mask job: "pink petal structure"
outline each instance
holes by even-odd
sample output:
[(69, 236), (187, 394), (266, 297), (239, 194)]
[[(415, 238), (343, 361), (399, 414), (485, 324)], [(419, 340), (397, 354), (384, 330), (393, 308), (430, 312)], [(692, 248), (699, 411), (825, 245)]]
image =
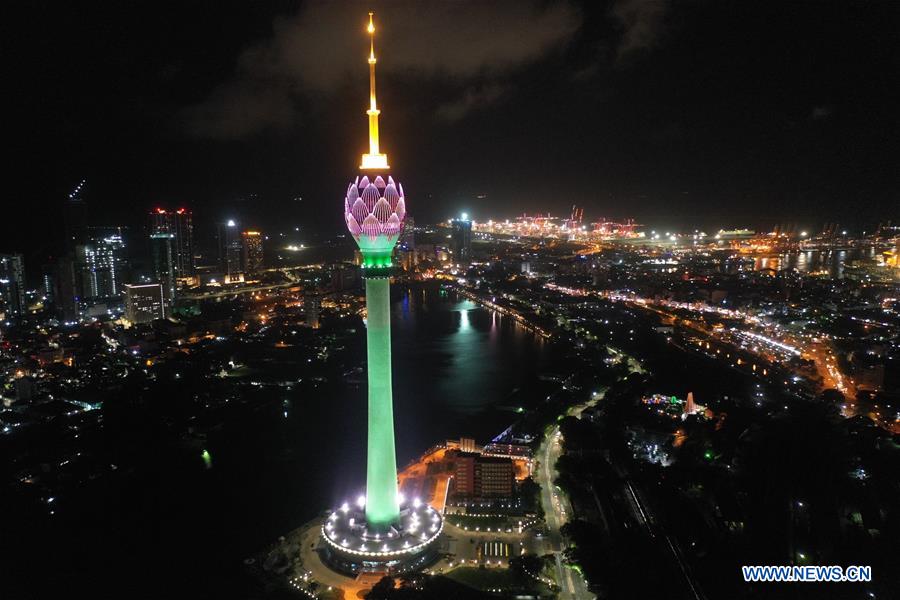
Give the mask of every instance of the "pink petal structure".
[(380, 175), (371, 182), (366, 175), (349, 184), (345, 199), (345, 217), (349, 231), (357, 241), (364, 235), (374, 241), (380, 235), (393, 240), (400, 234), (405, 216), (405, 203), (402, 186), (396, 183), (389, 175), (386, 182)]

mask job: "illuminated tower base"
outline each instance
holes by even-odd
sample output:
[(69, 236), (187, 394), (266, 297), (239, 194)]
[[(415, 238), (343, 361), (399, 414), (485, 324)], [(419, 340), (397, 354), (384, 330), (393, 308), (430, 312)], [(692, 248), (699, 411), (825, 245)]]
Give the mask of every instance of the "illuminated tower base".
[(364, 572), (397, 573), (419, 570), (438, 560), (436, 541), (443, 530), (443, 519), (439, 512), (429, 505), (416, 499), (401, 506), (397, 520), (394, 525), (385, 530), (380, 528), (374, 530), (366, 525), (364, 498), (360, 497), (359, 503), (354, 506), (346, 503), (329, 515), (322, 527), (321, 533), (325, 543), (323, 561), (333, 570), (350, 575), (355, 575)]

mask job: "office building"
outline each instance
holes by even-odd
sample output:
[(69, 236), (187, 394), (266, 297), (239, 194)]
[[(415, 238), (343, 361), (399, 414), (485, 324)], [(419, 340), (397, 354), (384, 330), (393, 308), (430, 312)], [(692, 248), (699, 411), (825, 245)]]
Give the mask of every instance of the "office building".
[(75, 258), (76, 284), (79, 286), (81, 301), (89, 301), (122, 295), (126, 276), (127, 264), (125, 256), (125, 245), (122, 227), (90, 229), (86, 243), (75, 246)]
[(415, 222), (413, 218), (408, 215), (404, 222), (404, 225), (400, 237), (398, 247), (414, 252), (416, 248)]
[(415, 224), (412, 217), (407, 216), (404, 223), (396, 250), (396, 258), (399, 265), (404, 271), (414, 271), (418, 265), (418, 259), (416, 251), (415, 228)]
[(507, 458), (480, 456), (475, 460), (475, 490), (478, 497), (485, 498), (508, 498), (512, 496), (515, 489), (515, 474), (513, 462)]
[(177, 279), (175, 267), (175, 239), (173, 233), (155, 232), (150, 234), (151, 248), (155, 279), (163, 285), (167, 300), (170, 304), (175, 298), (177, 289)]
[(472, 222), (464, 212), (460, 218), (451, 220), (451, 261), (456, 264), (466, 264), (471, 260)]
[(510, 458), (485, 456), (469, 452), (460, 452), (454, 459), (454, 493), (458, 497), (486, 499), (495, 498), (508, 498), (512, 496), (515, 490), (515, 471), (513, 462)]
[(133, 324), (147, 323), (159, 319), (164, 319), (166, 315), (166, 305), (163, 285), (158, 283), (139, 285), (125, 285), (125, 318)]
[(73, 255), (67, 253), (60, 257), (52, 266), (48, 283), (51, 287), (53, 302), (57, 314), (65, 321), (73, 321), (77, 319), (80, 311), (79, 306), (81, 298)]
[(303, 303), (306, 321), (306, 325), (314, 329), (318, 329), (320, 325), (320, 313), (321, 301), (318, 295), (309, 294), (304, 297)]
[(150, 213), (150, 237), (153, 248), (154, 266), (158, 278), (171, 275), (176, 279), (193, 277), (196, 271), (193, 240), (192, 212), (182, 207), (174, 211), (158, 208)]
[(234, 220), (229, 220), (218, 225), (217, 232), (218, 260), (220, 270), (228, 281), (233, 277), (236, 279), (238, 275), (243, 272), (242, 261), (243, 263), (243, 245), (241, 236), (237, 224)]
[(242, 240), (242, 264), (244, 273), (250, 274), (259, 272), (263, 266), (263, 235), (258, 231), (245, 231), (241, 234)]
[(24, 261), (21, 254), (0, 254), (0, 312), (4, 313), (5, 317), (18, 317), (24, 314), (26, 310), (25, 291), (25, 280)]

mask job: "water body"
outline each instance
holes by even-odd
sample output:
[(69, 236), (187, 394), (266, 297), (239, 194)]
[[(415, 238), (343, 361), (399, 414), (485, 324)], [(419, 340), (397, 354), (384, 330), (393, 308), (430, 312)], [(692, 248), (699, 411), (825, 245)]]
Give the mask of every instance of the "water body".
[[(114, 480), (69, 498), (54, 517), (35, 523), (28, 542), (41, 554), (33, 569), (53, 573), (41, 580), (56, 592), (90, 588), (102, 596), (111, 590), (129, 597), (242, 596), (248, 582), (241, 572), (241, 561), (320, 512), (360, 493), (365, 488), (366, 390), (364, 375), (322, 383), (315, 389), (270, 392), (267, 401), (237, 409), (200, 445), (149, 452), (134, 476)], [(527, 390), (536, 390), (540, 372), (553, 367), (550, 347), (509, 319), (433, 287), (395, 290), (392, 309), (395, 422), (398, 463), (404, 465), (434, 443), (465, 435), (483, 442), (503, 429), (515, 418), (513, 413), (496, 407), (527, 401)], [(360, 330), (358, 344), (349, 349), (351, 361), (362, 365), (365, 333)]]
[(806, 250), (770, 256), (758, 256), (753, 258), (753, 270), (759, 271), (769, 269), (777, 271), (784, 269), (795, 269), (802, 273), (826, 271), (830, 278), (843, 278), (845, 265), (851, 261), (872, 259), (876, 257), (879, 252), (873, 247), (861, 248), (825, 250)]
[[(523, 390), (536, 388), (539, 372), (552, 366), (552, 355), (544, 341), (507, 318), (435, 288), (396, 289), (392, 307), (392, 353), (397, 461), (401, 467), (419, 456), (427, 448), (446, 439), (467, 436), (483, 442), (500, 432), (516, 417), (512, 412), (496, 408), (525, 399)], [(291, 398), (287, 405), (276, 403), (256, 414), (253, 422), (227, 431), (211, 448), (215, 467), (198, 477), (208, 477), (219, 490), (242, 488), (241, 492), (218, 500), (217, 513), (245, 513), (250, 517), (233, 524), (232, 533), (237, 534), (222, 559), (240, 559), (327, 508), (357, 497), (365, 489), (366, 389), (364, 373), (359, 381), (328, 386), (315, 395)]]

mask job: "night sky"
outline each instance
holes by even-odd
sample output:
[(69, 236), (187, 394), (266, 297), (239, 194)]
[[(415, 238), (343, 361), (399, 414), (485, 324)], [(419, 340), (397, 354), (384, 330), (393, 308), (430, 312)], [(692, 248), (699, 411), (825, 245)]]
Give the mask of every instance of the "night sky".
[(69, 190), (84, 177), (93, 223), (140, 225), (152, 206), (193, 206), (199, 229), (227, 215), (269, 230), (290, 224), (321, 231), (340, 231), (342, 194), (366, 146), (367, 64), (366, 11), (376, 10), (382, 145), (405, 188), (410, 212), (420, 223), (443, 219), (465, 210), (478, 219), (540, 211), (567, 214), (573, 203), (584, 207), (587, 220), (630, 217), (656, 227), (765, 227), (784, 222), (810, 228), (831, 220), (859, 229), (900, 215), (900, 41), (900, 2), (755, 2), (619, 0), (610, 2), (217, 2), (32, 2), (4, 7), (0, 52), (4, 67), (4, 179), (7, 208), (0, 251), (50, 252), (57, 242), (60, 208)]

